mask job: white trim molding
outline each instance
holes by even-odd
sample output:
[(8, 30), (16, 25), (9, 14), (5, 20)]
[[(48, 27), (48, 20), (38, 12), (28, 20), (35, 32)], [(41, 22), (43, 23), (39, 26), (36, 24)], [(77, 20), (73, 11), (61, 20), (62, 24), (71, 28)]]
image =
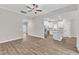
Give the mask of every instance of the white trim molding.
[(3, 43), (16, 40), (22, 39), (22, 37), (18, 37), (16, 38), (15, 38), (3, 41), (0, 41), (0, 43)]

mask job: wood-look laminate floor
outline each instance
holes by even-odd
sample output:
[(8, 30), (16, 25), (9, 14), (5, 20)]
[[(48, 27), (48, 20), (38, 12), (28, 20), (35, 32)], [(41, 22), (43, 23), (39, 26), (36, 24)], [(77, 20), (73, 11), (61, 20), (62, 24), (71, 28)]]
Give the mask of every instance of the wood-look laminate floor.
[[(73, 41), (74, 41), (76, 40), (71, 39), (73, 40), (71, 45), (70, 43), (72, 41), (70, 39), (67, 40), (70, 40), (70, 42), (69, 43), (66, 41), (66, 40), (61, 42), (55, 41), (50, 37), (43, 39), (30, 36), (27, 36), (26, 40), (22, 41), (24, 40), (21, 39), (14, 41), (4, 43), (0, 44), (0, 54), (3, 55), (75, 55), (79, 54), (79, 52), (78, 54), (75, 47), (75, 43)], [(68, 44), (69, 44), (70, 44), (69, 46)]]

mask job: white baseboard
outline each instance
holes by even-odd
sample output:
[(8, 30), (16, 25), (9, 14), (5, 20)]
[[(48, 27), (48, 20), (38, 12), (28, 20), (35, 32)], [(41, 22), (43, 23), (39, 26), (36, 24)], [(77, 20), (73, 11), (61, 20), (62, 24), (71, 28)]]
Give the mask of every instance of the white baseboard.
[(22, 37), (19, 37), (15, 38), (3, 41), (0, 41), (0, 43), (3, 43), (11, 41), (16, 40), (22, 39)]
[(28, 34), (28, 35), (40, 38), (44, 38), (44, 36), (40, 36), (36, 35), (32, 34), (34, 35), (30, 34)]

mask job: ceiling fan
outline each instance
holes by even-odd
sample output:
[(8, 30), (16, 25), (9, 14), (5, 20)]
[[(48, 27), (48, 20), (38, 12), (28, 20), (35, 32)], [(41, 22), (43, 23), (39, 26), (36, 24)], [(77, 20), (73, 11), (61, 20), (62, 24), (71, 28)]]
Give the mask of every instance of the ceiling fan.
[(42, 12), (42, 10), (36, 8), (40, 7), (36, 4), (32, 4), (31, 6), (26, 5), (26, 9), (27, 8), (29, 9), (27, 11), (21, 10), (22, 11), (20, 12), (25, 14), (29, 12), (34, 12), (36, 15), (38, 12)]

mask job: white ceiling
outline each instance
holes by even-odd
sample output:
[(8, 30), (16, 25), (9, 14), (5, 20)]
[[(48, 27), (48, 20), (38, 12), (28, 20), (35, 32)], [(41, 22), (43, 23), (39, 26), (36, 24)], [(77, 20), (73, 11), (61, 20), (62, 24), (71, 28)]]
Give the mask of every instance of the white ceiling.
[(0, 8), (1, 8), (15, 12), (26, 16), (26, 17), (30, 17), (31, 18), (35, 16), (42, 15), (54, 10), (64, 7), (70, 5), (68, 4), (37, 4), (39, 5), (38, 9), (42, 9), (43, 11), (36, 14), (35, 14), (31, 12), (26, 14), (23, 14), (19, 11), (24, 10), (28, 11), (27, 10), (27, 8), (25, 6), (28, 4), (0, 4)]

